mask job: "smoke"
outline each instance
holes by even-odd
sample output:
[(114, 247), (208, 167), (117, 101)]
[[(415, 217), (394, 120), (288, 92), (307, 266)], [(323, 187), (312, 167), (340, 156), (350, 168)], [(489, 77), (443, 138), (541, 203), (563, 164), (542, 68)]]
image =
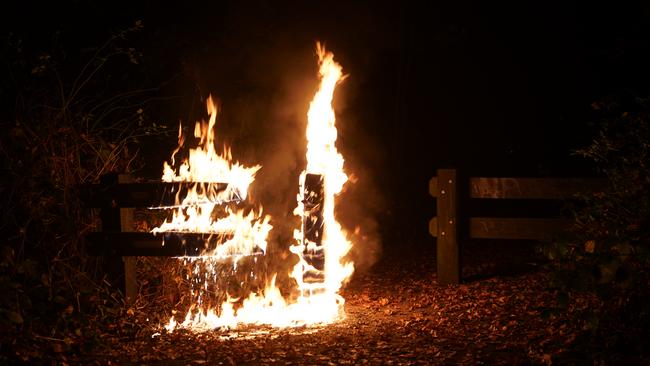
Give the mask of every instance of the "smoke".
[(386, 203), (377, 184), (380, 178), (375, 175), (379, 170), (384, 159), (383, 150), (366, 130), (367, 122), (359, 120), (358, 110), (353, 109), (355, 97), (359, 91), (359, 86), (362, 81), (361, 74), (355, 81), (355, 77), (352, 73), (340, 88), (341, 92), (335, 96), (334, 107), (337, 112), (338, 140), (337, 146), (345, 159), (345, 171), (349, 176), (349, 180), (341, 194), (337, 198), (335, 216), (347, 232), (353, 246), (348, 256), (354, 263), (356, 272), (361, 272), (368, 269), (380, 258), (382, 251), (381, 232), (378, 218), (380, 214), (386, 210)]
[[(293, 230), (300, 227), (300, 219), (293, 215), (298, 191), (299, 175), (305, 168), (307, 114), (310, 102), (319, 86), (315, 39), (306, 34), (302, 39), (295, 34), (278, 31), (264, 43), (248, 44), (237, 39), (224, 38), (215, 43), (220, 46), (211, 51), (210, 58), (200, 54), (187, 63), (198, 92), (206, 99), (208, 93), (221, 100), (221, 108), (217, 121), (217, 142), (232, 147), (233, 158), (247, 165), (262, 165), (251, 188), (249, 202), (263, 206), (263, 211), (272, 217), (272, 229), (267, 256), (280, 275), (294, 265), (287, 260), (288, 247), (293, 241)], [(376, 217), (384, 208), (384, 203), (375, 185), (377, 178), (371, 173), (383, 158), (372, 137), (363, 130), (367, 122), (359, 118), (360, 111), (354, 100), (362, 94), (363, 66), (354, 69), (347, 67), (355, 57), (333, 46), (334, 57), (350, 75), (336, 90), (334, 104), (339, 135), (337, 146), (346, 160), (345, 172), (352, 177), (337, 200), (336, 216), (354, 244), (349, 257), (355, 264), (356, 271), (362, 271), (376, 262), (381, 252), (379, 228)]]
[[(259, 57), (250, 65), (246, 81), (252, 84), (249, 88), (252, 92), (229, 101), (224, 99), (223, 119), (223, 135), (232, 147), (234, 157), (248, 164), (258, 164), (262, 166), (251, 189), (250, 199), (263, 205), (264, 212), (271, 215), (273, 228), (271, 233), (268, 256), (278, 273), (287, 272), (294, 264), (287, 260), (287, 250), (293, 239), (293, 230), (300, 227), (300, 218), (293, 215), (298, 191), (299, 173), (305, 169), (307, 110), (319, 83), (317, 73), (318, 67), (313, 42), (300, 49), (258, 50), (265, 57)], [(376, 262), (381, 253), (380, 229), (376, 217), (384, 208), (384, 202), (375, 185), (376, 180), (370, 168), (382, 160), (380, 150), (364, 130), (365, 122), (357, 118), (357, 111), (354, 107), (355, 96), (359, 93), (363, 75), (352, 75), (336, 89), (334, 105), (339, 135), (337, 146), (345, 159), (345, 169), (350, 178), (342, 193), (337, 199), (336, 216), (354, 244), (348, 257), (355, 263), (356, 271), (363, 271)], [(264, 75), (259, 74), (254, 70), (264, 70)]]
[[(254, 160), (262, 166), (252, 187), (251, 198), (262, 203), (265, 211), (273, 217), (269, 256), (274, 256), (273, 249), (278, 250), (277, 272), (286, 272), (294, 263), (288, 263), (284, 254), (292, 241), (294, 229), (299, 228), (300, 219), (291, 213), (296, 206), (299, 174), (305, 169), (307, 110), (319, 83), (317, 74), (318, 66), (312, 42), (308, 48), (289, 50), (284, 54), (273, 52), (278, 61), (274, 65), (277, 69), (266, 72), (276, 73), (277, 84), (273, 85), (271, 97), (263, 97), (261, 101), (252, 101), (247, 105), (241, 105), (233, 111), (237, 118), (254, 113), (258, 117), (249, 127), (257, 131), (239, 134), (238, 143)], [(364, 76), (351, 74), (335, 91), (334, 109), (337, 115), (337, 127), (339, 135), (337, 147), (345, 159), (345, 171), (351, 178), (337, 198), (335, 215), (346, 231), (354, 246), (348, 256), (355, 264), (356, 272), (365, 270), (377, 261), (381, 253), (381, 239), (377, 216), (384, 209), (385, 204), (375, 184), (377, 178), (373, 176), (372, 166), (380, 164), (382, 157), (381, 150), (365, 130), (366, 123), (358, 118), (354, 103)], [(344, 72), (347, 66), (343, 63)]]
[[(244, 49), (239, 51), (247, 56), (241, 56), (237, 83), (239, 88), (227, 90), (222, 100), (223, 109), (217, 125), (218, 135), (232, 148), (233, 158), (247, 165), (259, 164), (263, 167), (257, 172), (255, 180), (251, 186), (248, 201), (254, 206), (262, 206), (263, 212), (271, 216), (271, 230), (265, 260), (268, 265), (269, 274), (277, 274), (276, 283), (286, 293), (293, 287), (288, 275), (298, 259), (287, 250), (293, 243), (293, 232), (300, 227), (301, 219), (293, 214), (299, 187), (299, 176), (306, 166), (306, 119), (309, 103), (318, 87), (317, 62), (312, 42), (305, 42), (302, 48), (287, 42), (276, 41), (248, 52)], [(223, 82), (233, 82), (232, 77), (224, 78)]]
[(378, 222), (375, 215), (384, 205), (382, 198), (372, 186), (366, 175), (357, 173), (353, 176), (354, 182), (349, 184), (346, 190), (338, 199), (336, 217), (348, 233), (348, 237), (352, 241), (353, 246), (348, 256), (354, 263), (356, 272), (364, 271), (371, 267), (379, 258), (382, 252), (381, 239)]

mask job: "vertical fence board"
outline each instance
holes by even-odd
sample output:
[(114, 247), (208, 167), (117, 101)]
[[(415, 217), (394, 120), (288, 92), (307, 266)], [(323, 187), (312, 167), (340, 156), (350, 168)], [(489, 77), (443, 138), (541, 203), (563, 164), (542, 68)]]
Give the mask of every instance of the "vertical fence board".
[[(125, 294), (127, 303), (130, 303), (134, 301), (138, 292), (136, 265), (136, 257), (128, 256), (122, 258), (124, 265), (124, 274)], [(120, 232), (132, 232), (134, 229), (134, 208), (120, 208)], [(133, 177), (128, 174), (120, 174), (118, 177), (118, 183), (122, 184), (125, 183), (132, 183)]]
[[(124, 261), (120, 256), (114, 255), (106, 255), (101, 262), (103, 270), (109, 283), (116, 288), (121, 289), (125, 289), (125, 280)], [(100, 209), (101, 231), (108, 232), (117, 232), (121, 231), (121, 211), (115, 202), (105, 202)], [(118, 184), (118, 174), (107, 174), (100, 178), (101, 184), (107, 186)]]
[(457, 174), (456, 170), (450, 169), (440, 169), (437, 173), (437, 244), (437, 267), (438, 281), (441, 285), (454, 284), (458, 284), (460, 280), (460, 272), (457, 217), (458, 213), (457, 180)]

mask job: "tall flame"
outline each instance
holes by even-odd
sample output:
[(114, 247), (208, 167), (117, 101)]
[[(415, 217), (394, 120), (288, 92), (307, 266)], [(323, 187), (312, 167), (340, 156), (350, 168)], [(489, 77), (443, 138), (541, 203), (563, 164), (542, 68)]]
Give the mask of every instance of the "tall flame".
[[(334, 112), (331, 104), (335, 87), (344, 78), (341, 66), (334, 61), (334, 56), (318, 43), (317, 48), (319, 66), (320, 86), (309, 107), (307, 130), (307, 166), (300, 176), (300, 191), (294, 213), (305, 220), (306, 187), (304, 182), (308, 174), (315, 174), (322, 178), (323, 185), (322, 210), (322, 239), (318, 245), (305, 237), (304, 226), (294, 231), (295, 242), (289, 250), (300, 258), (288, 275), (295, 279), (299, 290), (297, 298), (289, 300), (285, 299), (276, 285), (274, 276), (262, 292), (250, 294), (245, 300), (230, 298), (217, 308), (202, 309), (200, 304), (194, 304), (180, 324), (172, 317), (165, 327), (170, 332), (179, 327), (200, 331), (223, 327), (233, 328), (240, 324), (265, 324), (278, 327), (286, 327), (330, 323), (344, 317), (344, 300), (338, 293), (342, 285), (353, 273), (353, 263), (343, 260), (352, 245), (334, 216), (336, 195), (340, 193), (348, 178), (343, 169), (344, 159), (335, 146), (337, 135)], [(180, 206), (200, 207), (201, 211), (214, 209), (206, 205), (218, 204), (229, 200), (245, 198), (247, 189), (259, 167), (247, 168), (230, 163), (230, 153), (225, 154), (227, 159), (216, 155), (212, 147), (215, 109), (211, 115), (205, 140), (205, 130), (200, 134), (201, 142), (193, 156), (190, 151), (190, 159), (182, 164), (179, 171), (175, 172), (165, 163), (164, 181), (196, 181), (227, 182), (230, 188), (218, 194), (207, 194), (185, 198)], [(186, 210), (184, 216), (163, 225), (158, 231), (178, 230), (219, 232), (220, 228), (238, 226), (232, 223), (223, 225), (221, 220), (209, 222), (209, 226), (192, 221), (199, 218)], [(238, 218), (232, 222), (248, 221), (249, 225), (243, 227), (257, 233), (267, 235), (270, 228), (267, 218), (261, 219), (254, 215), (247, 219)], [(323, 269), (315, 268), (304, 255), (311, 251), (322, 251), (325, 257)], [(305, 281), (307, 273), (320, 272), (323, 281)], [(256, 223), (264, 229), (255, 229), (255, 225), (250, 223)], [(205, 172), (206, 167), (214, 167), (212, 171)], [(184, 142), (179, 138), (180, 146)]]
[[(312, 286), (299, 282), (302, 289), (318, 290), (322, 288), (328, 296), (335, 296), (345, 280), (349, 278), (353, 271), (353, 262), (342, 263), (343, 258), (350, 250), (351, 244), (334, 215), (335, 202), (334, 197), (340, 193), (348, 178), (343, 169), (344, 159), (336, 148), (337, 130), (335, 124), (335, 114), (332, 107), (333, 94), (337, 84), (344, 79), (341, 66), (334, 61), (334, 55), (318, 43), (317, 50), (320, 65), (319, 72), (321, 80), (319, 89), (311, 102), (308, 113), (307, 138), (307, 169), (301, 174), (300, 181), (301, 188), (298, 198), (298, 205), (293, 213), (304, 217), (304, 203), (305, 181), (307, 174), (316, 174), (323, 177), (324, 186), (323, 209), (322, 208), (323, 225), (322, 247), (325, 253), (324, 278), (323, 285), (317, 284)], [(300, 245), (292, 248), (293, 253), (303, 252), (311, 245), (297, 230), (293, 235), (298, 239), (303, 238)], [(313, 269), (304, 260), (301, 255), (302, 275), (297, 278), (302, 278), (305, 272)], [(343, 298), (337, 298), (341, 303)]]

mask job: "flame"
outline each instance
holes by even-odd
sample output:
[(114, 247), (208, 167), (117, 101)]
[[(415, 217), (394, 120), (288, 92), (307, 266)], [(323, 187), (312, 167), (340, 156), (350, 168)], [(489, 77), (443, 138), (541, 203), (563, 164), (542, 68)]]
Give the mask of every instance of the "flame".
[[(200, 332), (221, 327), (235, 328), (240, 324), (261, 324), (279, 327), (288, 327), (331, 323), (344, 317), (344, 299), (338, 293), (342, 285), (352, 275), (353, 263), (343, 260), (352, 246), (335, 217), (335, 198), (341, 191), (348, 178), (343, 169), (344, 159), (335, 146), (337, 135), (332, 100), (335, 88), (344, 78), (341, 66), (334, 61), (334, 56), (318, 43), (320, 86), (309, 107), (307, 130), (307, 166), (300, 176), (300, 189), (294, 214), (303, 218), (303, 227), (294, 231), (295, 242), (289, 250), (300, 258), (289, 274), (297, 282), (298, 296), (287, 301), (276, 285), (274, 275), (262, 291), (253, 292), (244, 300), (230, 297), (217, 308), (203, 306), (201, 298), (189, 309), (183, 321), (179, 323), (173, 316), (165, 327), (169, 333), (180, 327)], [(266, 238), (271, 228), (268, 218), (252, 213), (246, 215), (230, 212), (228, 217), (216, 221), (203, 214), (213, 210), (215, 206), (233, 200), (243, 200), (259, 166), (247, 168), (231, 161), (229, 149), (220, 156), (214, 151), (213, 129), (217, 106), (209, 101), (210, 122), (206, 129), (195, 127), (195, 137), (200, 138), (199, 148), (191, 150), (189, 160), (184, 161), (176, 171), (171, 168), (178, 149), (172, 154), (172, 165), (165, 163), (163, 181), (200, 181), (228, 183), (228, 188), (219, 192), (213, 187), (188, 194), (180, 203), (179, 214), (155, 231), (195, 231), (215, 233), (233, 232), (232, 243), (225, 246), (192, 261), (226, 257), (233, 253), (249, 253), (256, 247), (266, 250)], [(322, 177), (322, 203), (322, 236), (319, 243), (307, 239), (304, 232), (306, 189), (306, 177), (310, 174)], [(324, 253), (324, 266), (317, 269), (304, 253)], [(315, 272), (320, 280), (307, 282), (305, 278)], [(185, 140), (179, 132), (179, 149)], [(237, 265), (237, 258), (232, 265)]]
[(196, 122), (193, 136), (199, 140), (197, 147), (189, 149), (189, 158), (184, 159), (175, 170), (176, 156), (184, 144), (185, 138), (179, 125), (179, 146), (172, 154), (170, 163), (164, 162), (162, 180), (166, 182), (192, 182), (182, 201), (180, 197), (181, 189), (177, 192), (171, 220), (166, 220), (158, 227), (153, 229), (152, 233), (169, 232), (194, 232), (218, 234), (209, 238), (218, 245), (213, 251), (203, 256), (221, 259), (233, 254), (253, 254), (257, 247), (265, 252), (267, 244), (266, 239), (272, 227), (268, 216), (263, 216), (261, 208), (258, 213), (252, 210), (246, 215), (243, 210), (235, 211), (229, 207), (225, 208), (225, 218), (215, 219), (214, 212), (217, 206), (225, 203), (242, 201), (247, 197), (249, 185), (254, 181), (255, 174), (262, 166), (245, 167), (238, 162), (233, 162), (231, 150), (225, 146), (222, 155), (217, 153), (215, 146), (216, 141), (214, 130), (218, 108), (210, 96), (207, 101), (208, 122)]
[[(341, 191), (348, 178), (343, 169), (344, 159), (336, 148), (337, 130), (335, 124), (335, 115), (332, 105), (333, 95), (336, 85), (344, 79), (341, 66), (334, 61), (334, 56), (331, 52), (327, 52), (321, 44), (317, 42), (317, 51), (320, 67), (319, 72), (321, 79), (320, 87), (310, 105), (308, 113), (307, 138), (307, 168), (301, 175), (300, 182), (301, 188), (300, 192), (304, 193), (305, 178), (307, 174), (317, 174), (322, 176), (324, 183), (323, 214), (323, 227), (322, 246), (325, 253), (324, 274), (325, 293), (336, 294), (343, 284), (351, 275), (354, 269), (352, 262), (341, 262), (351, 248), (351, 244), (334, 215), (335, 203), (335, 198)], [(298, 206), (294, 212), (304, 217), (304, 195), (298, 194)], [(293, 251), (304, 250), (304, 246), (309, 247), (310, 243), (302, 243)], [(303, 274), (311, 268), (303, 263)]]
[(217, 185), (210, 185), (208, 190), (199, 197), (195, 196), (187, 196), (191, 203), (204, 202), (198, 199), (204, 198), (211, 202), (223, 203), (232, 200), (242, 200), (246, 198), (249, 185), (254, 181), (255, 173), (262, 167), (258, 165), (248, 168), (237, 162), (232, 162), (231, 150), (225, 146), (222, 156), (216, 152), (215, 126), (218, 109), (216, 104), (210, 96), (207, 101), (207, 109), (209, 116), (208, 122), (196, 122), (194, 130), (194, 137), (200, 139), (197, 147), (189, 150), (189, 159), (185, 159), (180, 165), (178, 169), (174, 169), (175, 157), (183, 145), (185, 140), (181, 127), (179, 125), (179, 147), (172, 153), (171, 164), (164, 162), (162, 181), (167, 182), (196, 182), (227, 183), (228, 187), (224, 192), (217, 192)]

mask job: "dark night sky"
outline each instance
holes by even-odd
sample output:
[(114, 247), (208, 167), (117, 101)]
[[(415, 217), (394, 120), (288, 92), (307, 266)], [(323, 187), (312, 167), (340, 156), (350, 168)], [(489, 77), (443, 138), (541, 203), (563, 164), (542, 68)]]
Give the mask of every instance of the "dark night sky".
[[(164, 104), (151, 115), (166, 121), (190, 120), (197, 98), (211, 93), (223, 100), (225, 120), (239, 121), (240, 127), (224, 132), (234, 146), (254, 145), (270, 133), (276, 142), (284, 136), (276, 129), (298, 125), (279, 121), (304, 117), (316, 84), (314, 40), (323, 40), (350, 76), (337, 95), (342, 151), (352, 151), (351, 164), (364, 167), (366, 179), (374, 181), (386, 203), (381, 213), (387, 221), (413, 223), (411, 229), (426, 232), (426, 220), (432, 213), (433, 201), (427, 197), (427, 181), (439, 167), (458, 167), (474, 174), (571, 174), (582, 171), (581, 165), (568, 152), (587, 143), (594, 131), (588, 130), (591, 102), (611, 94), (648, 95), (650, 76), (650, 6), (640, 2), (580, 5), (569, 1), (498, 3), (490, 2), (430, 2), (426, 4), (370, 1), (358, 2), (262, 2), (215, 1), (200, 5), (183, 1), (170, 6), (151, 0), (128, 5), (119, 2), (69, 1), (37, 7), (23, 3), (13, 12), (4, 12), (3, 34), (10, 30), (34, 40), (60, 29), (71, 50), (80, 49), (140, 18), (146, 27), (135, 41), (144, 54), (146, 76), (152, 83), (166, 81), (160, 94), (182, 96), (176, 102)], [(267, 155), (278, 149), (276, 145), (261, 150)], [(154, 151), (151, 156), (167, 156), (167, 152)]]

